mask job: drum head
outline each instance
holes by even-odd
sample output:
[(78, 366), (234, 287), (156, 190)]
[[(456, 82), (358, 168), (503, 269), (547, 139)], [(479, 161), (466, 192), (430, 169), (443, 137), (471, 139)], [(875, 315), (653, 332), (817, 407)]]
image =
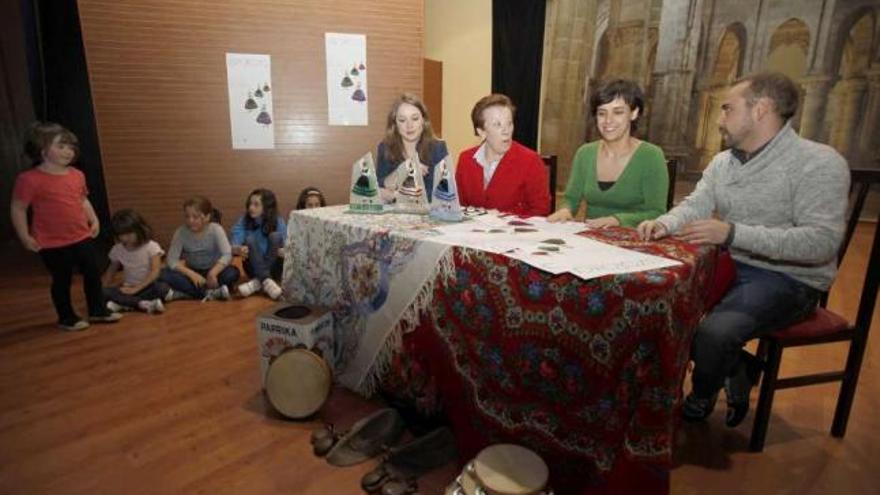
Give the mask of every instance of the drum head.
[(479, 453), (474, 461), (474, 475), (478, 483), (492, 493), (508, 495), (531, 495), (539, 493), (544, 489), (547, 483), (549, 471), (546, 465), (540, 457), (529, 449), (514, 444), (499, 444), (488, 447)]
[(287, 417), (297, 419), (304, 418), (316, 412), (326, 400), (332, 387), (332, 374), (325, 361), (320, 357), (307, 349), (299, 348), (285, 351), (272, 361), (267, 372), (266, 381), (266, 390), (269, 400), (278, 412)]
[(274, 312), (274, 316), (285, 319), (294, 320), (303, 318), (311, 314), (311, 310), (307, 307), (302, 305), (288, 305)]

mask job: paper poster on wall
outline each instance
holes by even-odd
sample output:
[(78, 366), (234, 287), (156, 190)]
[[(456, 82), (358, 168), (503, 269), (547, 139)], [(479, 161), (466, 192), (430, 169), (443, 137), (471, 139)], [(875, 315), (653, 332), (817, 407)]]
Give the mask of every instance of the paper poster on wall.
[(271, 64), (270, 55), (226, 53), (227, 73), (232, 141), (232, 149), (274, 149), (274, 115), (272, 101)]
[(367, 76), (369, 71), (366, 58), (366, 36), (359, 34), (325, 33), (326, 67), (328, 102), (328, 125), (368, 125), (368, 103)]

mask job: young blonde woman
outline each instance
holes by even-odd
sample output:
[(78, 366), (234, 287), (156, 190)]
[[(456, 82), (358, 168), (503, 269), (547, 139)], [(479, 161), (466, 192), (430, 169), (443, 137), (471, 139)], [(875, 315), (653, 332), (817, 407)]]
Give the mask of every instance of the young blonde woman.
[(433, 131), (427, 109), (422, 101), (415, 95), (404, 93), (395, 100), (387, 117), (386, 136), (378, 146), (377, 153), (377, 178), (381, 188), (380, 192), (385, 201), (389, 202), (393, 199), (396, 186), (394, 172), (401, 163), (408, 159), (416, 159), (420, 165), (428, 198), (430, 201), (433, 190), (434, 166), (449, 154), (445, 142), (436, 138)]

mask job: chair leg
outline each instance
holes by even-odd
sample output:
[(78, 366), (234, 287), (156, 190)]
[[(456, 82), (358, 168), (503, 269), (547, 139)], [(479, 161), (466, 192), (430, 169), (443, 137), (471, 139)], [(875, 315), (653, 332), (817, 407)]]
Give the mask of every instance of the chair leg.
[(779, 344), (771, 341), (766, 342), (762, 340), (761, 345), (766, 354), (766, 358), (764, 372), (750, 440), (749, 450), (753, 452), (759, 452), (763, 451), (768, 426), (775, 392), (777, 379), (781, 360), (782, 348)]
[(865, 343), (863, 339), (856, 339), (851, 342), (846, 364), (844, 379), (842, 380), (831, 431), (833, 437), (842, 438), (845, 434), (857, 384), (864, 353)]
[(762, 362), (766, 362), (767, 342), (765, 339), (761, 338), (757, 347), (755, 356), (761, 360)]

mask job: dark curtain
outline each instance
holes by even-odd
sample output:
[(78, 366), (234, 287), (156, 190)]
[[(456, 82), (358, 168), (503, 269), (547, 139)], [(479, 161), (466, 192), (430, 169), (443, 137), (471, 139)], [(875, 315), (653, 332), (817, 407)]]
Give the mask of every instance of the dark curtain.
[(540, 88), (546, 0), (493, 0), (492, 8), (493, 30), (492, 59), (492, 92), (505, 94), (512, 99), (516, 107), (514, 139), (532, 149), (537, 149), (538, 121), (540, 102)]
[(30, 167), (22, 155), (21, 139), (23, 130), (34, 118), (34, 114), (28, 81), (27, 60), (25, 54), (25, 35), (23, 31), (23, 2), (17, 1), (0, 2), (0, 172), (0, 235), (0, 239), (6, 241), (16, 238), (12, 227), (8, 208), (15, 179), (18, 173)]
[(76, 165), (85, 174), (89, 190), (89, 198), (101, 222), (102, 235), (109, 234), (109, 209), (104, 179), (95, 118), (76, 1), (38, 0), (23, 1), (26, 47), (33, 105), (37, 119), (56, 122), (70, 129), (79, 138), (80, 154)]

